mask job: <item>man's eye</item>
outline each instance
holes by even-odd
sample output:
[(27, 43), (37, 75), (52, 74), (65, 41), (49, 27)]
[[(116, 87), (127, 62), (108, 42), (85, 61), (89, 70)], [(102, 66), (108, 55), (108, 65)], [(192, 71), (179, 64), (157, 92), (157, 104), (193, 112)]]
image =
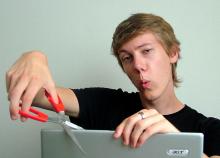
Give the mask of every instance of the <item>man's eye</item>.
[(122, 58), (122, 62), (128, 62), (132, 59), (131, 58), (130, 56), (125, 56), (123, 57)]
[(147, 53), (149, 53), (153, 50), (151, 49), (146, 49), (142, 52)]

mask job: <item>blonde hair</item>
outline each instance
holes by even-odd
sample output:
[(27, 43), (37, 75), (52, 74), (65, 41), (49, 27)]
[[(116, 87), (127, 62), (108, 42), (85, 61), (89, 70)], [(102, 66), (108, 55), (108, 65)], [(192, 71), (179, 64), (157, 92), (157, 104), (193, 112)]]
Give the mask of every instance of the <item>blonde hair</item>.
[[(113, 35), (112, 47), (113, 55), (117, 58), (119, 65), (123, 68), (121, 62), (119, 58), (118, 51), (121, 47), (124, 44), (137, 36), (147, 32), (148, 31), (153, 33), (161, 43), (165, 50), (168, 55), (170, 55), (171, 51), (176, 48), (176, 51), (180, 52), (180, 43), (177, 39), (174, 33), (174, 31), (170, 24), (166, 22), (163, 18), (152, 14), (142, 13), (136, 13), (138, 14), (134, 14), (125, 20), (120, 23), (117, 27)], [(175, 88), (179, 86), (178, 85), (181, 81), (178, 79), (176, 69), (177, 65), (177, 61), (176, 63), (172, 64), (172, 76)]]

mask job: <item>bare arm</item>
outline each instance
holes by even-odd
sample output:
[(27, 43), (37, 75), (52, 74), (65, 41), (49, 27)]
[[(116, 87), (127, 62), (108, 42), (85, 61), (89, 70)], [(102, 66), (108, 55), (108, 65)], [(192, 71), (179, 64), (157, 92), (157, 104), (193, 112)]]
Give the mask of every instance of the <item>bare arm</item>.
[[(212, 156), (209, 158), (220, 158), (220, 156)], [(208, 158), (208, 156), (204, 155), (203, 158)]]
[[(58, 94), (61, 98), (64, 104), (65, 108), (65, 113), (70, 116), (77, 117), (78, 117), (79, 111), (79, 106), (78, 101), (73, 91), (67, 88), (57, 87), (56, 90)], [(34, 106), (50, 110), (54, 110), (53, 109), (51, 105), (48, 101), (44, 94), (44, 89), (41, 89), (36, 96), (33, 101), (33, 106)]]

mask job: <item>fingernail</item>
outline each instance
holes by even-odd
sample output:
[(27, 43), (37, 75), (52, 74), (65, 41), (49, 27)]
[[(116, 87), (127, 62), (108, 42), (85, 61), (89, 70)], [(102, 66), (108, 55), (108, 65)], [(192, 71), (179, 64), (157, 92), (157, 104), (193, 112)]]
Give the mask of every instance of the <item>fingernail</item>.
[(27, 118), (23, 117), (21, 117), (21, 121), (24, 122), (26, 122)]
[(13, 120), (16, 120), (17, 119), (16, 116), (11, 116), (12, 121)]
[(11, 119), (14, 120), (18, 119), (19, 118), (15, 115), (11, 115)]
[(124, 141), (124, 145), (128, 145), (128, 142), (126, 141)]
[(141, 143), (137, 143), (135, 147), (135, 148), (139, 148), (141, 145)]
[(131, 144), (131, 148), (136, 148), (135, 144)]
[(118, 138), (118, 134), (119, 136), (118, 132), (115, 131), (113, 136), (116, 138)]

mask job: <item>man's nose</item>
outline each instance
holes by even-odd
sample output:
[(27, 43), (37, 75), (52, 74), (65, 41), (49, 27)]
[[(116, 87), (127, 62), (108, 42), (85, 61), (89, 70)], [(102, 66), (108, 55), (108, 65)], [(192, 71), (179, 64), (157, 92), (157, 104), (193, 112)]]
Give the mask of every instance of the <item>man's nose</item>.
[(143, 57), (137, 56), (135, 57), (134, 58), (134, 69), (138, 71), (139, 72), (145, 71), (147, 68), (147, 64)]

